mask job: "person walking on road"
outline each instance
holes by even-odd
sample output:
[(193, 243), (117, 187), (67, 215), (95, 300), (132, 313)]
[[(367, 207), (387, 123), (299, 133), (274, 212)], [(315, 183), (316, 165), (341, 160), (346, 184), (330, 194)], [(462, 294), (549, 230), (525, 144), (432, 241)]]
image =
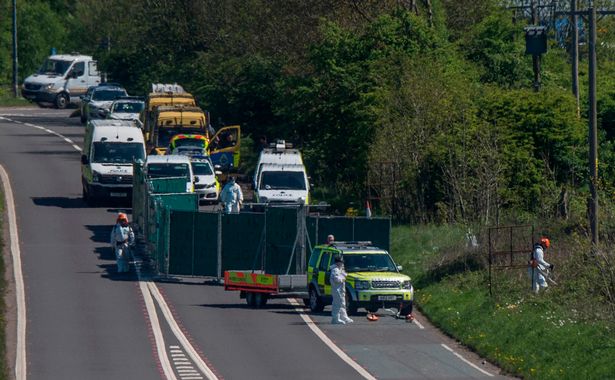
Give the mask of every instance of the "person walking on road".
[(345, 289), (346, 273), (344, 269), (344, 264), (343, 257), (338, 255), (334, 259), (334, 263), (331, 267), (331, 281), (332, 303), (332, 324), (342, 324), (351, 323), (354, 321), (348, 317), (346, 308)]
[(547, 288), (548, 286), (546, 279), (548, 275), (548, 271), (554, 268), (553, 264), (550, 264), (544, 260), (545, 251), (550, 247), (550, 241), (547, 237), (542, 237), (539, 242), (534, 245), (534, 246), (529, 264), (528, 272), (532, 280), (532, 289), (535, 294), (538, 294), (541, 288)]
[(129, 247), (133, 246), (135, 237), (132, 229), (129, 224), (127, 215), (124, 213), (119, 213), (117, 219), (116, 223), (112, 229), (110, 243), (114, 252), (116, 257), (117, 269), (117, 273), (124, 273), (129, 272)]
[(229, 177), (229, 181), (227, 183), (224, 187), (220, 195), (220, 198), (224, 206), (225, 213), (229, 214), (232, 213), (239, 213), (243, 202), (243, 196), (241, 188), (236, 182), (235, 177)]

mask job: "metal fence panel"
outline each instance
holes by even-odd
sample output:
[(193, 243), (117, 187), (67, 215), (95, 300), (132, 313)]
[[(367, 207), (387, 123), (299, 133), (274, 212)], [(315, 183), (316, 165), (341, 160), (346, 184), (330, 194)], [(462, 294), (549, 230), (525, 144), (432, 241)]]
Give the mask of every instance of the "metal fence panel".
[(186, 193), (186, 177), (168, 177), (166, 178), (153, 178), (147, 180), (147, 187), (150, 193), (158, 194), (179, 193)]
[(172, 211), (170, 216), (169, 245), (169, 260), (168, 273), (178, 275), (192, 275), (193, 273), (195, 224), (194, 221), (197, 213), (193, 211)]
[(221, 268), (222, 272), (229, 270), (249, 270), (261, 268), (262, 250), (264, 239), (263, 233), (265, 224), (265, 215), (261, 213), (242, 213), (238, 214), (223, 214), (221, 219), (222, 233), (222, 257)]
[(218, 244), (218, 219), (221, 214), (217, 213), (208, 213), (200, 212), (195, 214), (194, 235), (193, 275), (198, 276), (210, 276), (223, 277), (217, 273), (218, 263), (218, 254), (217, 250)]
[(299, 258), (298, 252), (298, 245), (301, 243), (296, 240), (299, 233), (298, 208), (283, 208), (271, 207), (266, 210), (267, 229), (266, 234), (266, 255), (264, 268), (266, 273), (275, 274), (285, 274), (289, 268), (289, 274), (296, 274), (296, 262)]
[(390, 251), (391, 222), (390, 218), (374, 218), (356, 217), (354, 220), (354, 240), (367, 240), (372, 242), (377, 247)]
[(306, 224), (309, 242), (312, 246), (326, 242), (326, 237), (330, 234), (334, 235), (337, 241), (371, 241), (374, 245), (386, 250), (390, 250), (390, 243), (391, 223), (390, 218), (341, 217), (323, 216), (308, 216)]

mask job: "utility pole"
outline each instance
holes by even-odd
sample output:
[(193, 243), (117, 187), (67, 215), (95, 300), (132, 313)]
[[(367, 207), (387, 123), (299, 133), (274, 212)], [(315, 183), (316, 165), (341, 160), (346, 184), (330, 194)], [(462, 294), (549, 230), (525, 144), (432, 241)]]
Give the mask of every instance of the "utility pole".
[(589, 154), (590, 166), (590, 186), (591, 198), (589, 214), (590, 214), (590, 223), (592, 239), (592, 249), (595, 250), (598, 243), (598, 196), (597, 192), (598, 170), (597, 135), (597, 114), (596, 91), (596, 11), (593, 5), (589, 10), (589, 134), (590, 150)]
[(12, 33), (13, 41), (12, 39), (13, 71), (13, 94), (16, 99), (19, 96), (18, 87), (18, 67), (17, 44), (17, 23), (16, 0), (13, 0), (12, 5)]
[(577, 117), (580, 118), (580, 107), (579, 84), (579, 74), (578, 70), (579, 60), (578, 35), (578, 17), (576, 13), (577, 9), (577, 0), (571, 0), (570, 7), (571, 12), (570, 17), (570, 22), (572, 26), (571, 54), (572, 56), (572, 91), (574, 95), (576, 100), (577, 112)]

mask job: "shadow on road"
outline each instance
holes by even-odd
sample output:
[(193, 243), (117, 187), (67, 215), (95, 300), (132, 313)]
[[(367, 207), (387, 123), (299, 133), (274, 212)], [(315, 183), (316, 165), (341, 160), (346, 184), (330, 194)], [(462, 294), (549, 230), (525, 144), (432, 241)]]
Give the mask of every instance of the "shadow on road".
[[(108, 224), (104, 225), (85, 225), (83, 226), (93, 234), (89, 237), (93, 242), (104, 243), (109, 243), (111, 231), (113, 226), (112, 224)], [(104, 247), (100, 247), (96, 249), (106, 249), (111, 250), (111, 248)]]
[(97, 266), (103, 270), (103, 272), (100, 277), (114, 281), (132, 281), (130, 282), (138, 281), (138, 277), (132, 265), (129, 272), (125, 273), (118, 273), (116, 263), (113, 264), (102, 264)]
[(66, 208), (88, 208), (88, 206), (81, 197), (69, 198), (71, 197), (31, 197), (33, 203), (38, 206), (44, 206)]
[(112, 250), (111, 247), (96, 247), (94, 251), (94, 253), (98, 255), (98, 259), (101, 260), (115, 260), (115, 258)]

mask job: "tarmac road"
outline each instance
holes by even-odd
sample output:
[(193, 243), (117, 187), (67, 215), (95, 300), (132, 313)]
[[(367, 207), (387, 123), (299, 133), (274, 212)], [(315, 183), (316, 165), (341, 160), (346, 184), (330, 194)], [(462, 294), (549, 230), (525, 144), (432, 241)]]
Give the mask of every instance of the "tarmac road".
[[(119, 208), (112, 206), (90, 208), (81, 200), (80, 161), (76, 147), (82, 144), (83, 129), (78, 118), (68, 118), (71, 111), (34, 108), (0, 108), (0, 163), (8, 172), (15, 197), (25, 287), (27, 314), (27, 371), (29, 379), (152, 379), (168, 377), (185, 380), (213, 377), (231, 379), (356, 379), (362, 377), (357, 367), (377, 379), (466, 379), (487, 378), (499, 371), (457, 346), (429, 325), (419, 315), (419, 323), (408, 323), (385, 315), (376, 323), (367, 322), (364, 315), (355, 317), (355, 324), (346, 326), (330, 325), (328, 314), (310, 315), (302, 308), (284, 299), (270, 301), (264, 309), (249, 310), (236, 292), (225, 292), (222, 287), (200, 283), (148, 283), (133, 270), (129, 275), (117, 275), (107, 242), (109, 232)], [(356, 363), (354, 368), (333, 352), (338, 348)], [(315, 332), (322, 331), (336, 346), (328, 347)], [(44, 127), (65, 137), (70, 141), (33, 126)]]

